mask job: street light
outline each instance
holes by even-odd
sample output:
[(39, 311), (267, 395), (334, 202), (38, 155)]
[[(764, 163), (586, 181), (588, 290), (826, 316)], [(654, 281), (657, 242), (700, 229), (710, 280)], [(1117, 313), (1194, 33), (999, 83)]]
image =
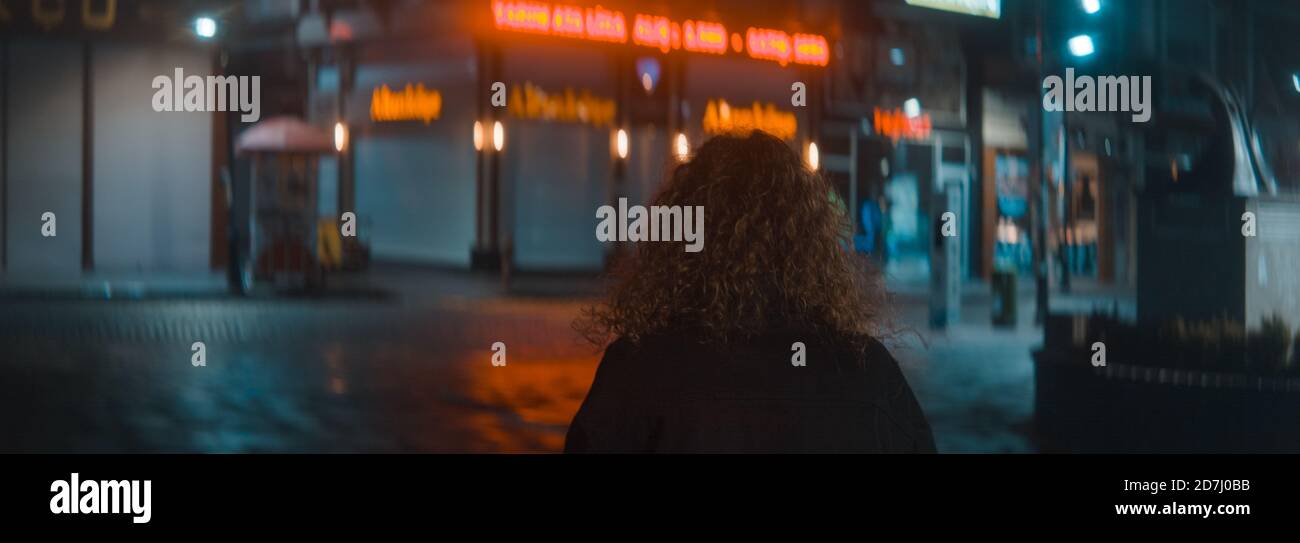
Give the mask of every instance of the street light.
[(1098, 12), (1101, 8), (1100, 0), (1082, 0), (1082, 6), (1085, 12), (1089, 14), (1094, 14)]
[(503, 149), (505, 138), (503, 124), (499, 121), (495, 121), (493, 128), (493, 146), (495, 150), (499, 152)]
[(1073, 37), (1068, 40), (1068, 47), (1072, 55), (1076, 57), (1085, 57), (1093, 54), (1095, 50), (1092, 38), (1086, 34), (1081, 34)]
[(482, 151), (484, 144), (484, 137), (483, 126), (480, 121), (475, 121), (473, 127), (473, 143), (476, 151)]
[(628, 157), (629, 145), (628, 135), (626, 131), (620, 128), (617, 132), (616, 137), (616, 152), (619, 159), (625, 159)]
[(814, 171), (817, 171), (819, 167), (819, 152), (817, 144), (814, 142), (809, 142), (807, 149), (807, 163), (809, 168)]
[(903, 105), (903, 111), (907, 118), (915, 118), (920, 116), (921, 112), (921, 105), (918, 99), (914, 98), (908, 98)]
[(348, 134), (347, 127), (341, 122), (336, 122), (334, 129), (334, 144), (337, 151), (342, 152), (346, 148), (348, 140)]
[(689, 154), (689, 143), (685, 133), (678, 133), (675, 140), (675, 155), (679, 161), (685, 161)]
[(207, 39), (215, 36), (217, 31), (217, 23), (212, 17), (196, 17), (194, 24), (194, 28), (195, 32), (199, 37)]

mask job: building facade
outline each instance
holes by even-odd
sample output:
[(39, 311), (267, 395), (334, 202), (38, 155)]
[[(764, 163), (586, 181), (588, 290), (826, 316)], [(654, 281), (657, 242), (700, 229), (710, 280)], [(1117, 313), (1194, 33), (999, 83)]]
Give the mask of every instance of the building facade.
[(206, 113), (160, 112), (153, 110), (151, 82), (158, 76), (172, 77), (176, 70), (203, 75), (214, 72), (214, 54), (209, 45), (158, 30), (184, 27), (187, 16), (171, 11), (144, 12), (135, 4), (96, 4), (85, 9), (48, 10), (43, 3), (20, 6), (9, 3), (5, 19), (0, 21), (0, 218), (0, 260), (7, 281), (39, 281), (77, 277), (86, 272), (146, 274), (205, 273), (212, 265), (214, 117)]

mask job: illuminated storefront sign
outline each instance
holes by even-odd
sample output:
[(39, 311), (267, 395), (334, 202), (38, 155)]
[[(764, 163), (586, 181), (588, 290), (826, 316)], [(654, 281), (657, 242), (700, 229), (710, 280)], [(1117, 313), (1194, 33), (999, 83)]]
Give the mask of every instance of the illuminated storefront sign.
[(598, 127), (608, 127), (613, 125), (617, 109), (614, 99), (595, 96), (588, 90), (577, 91), (566, 87), (563, 91), (550, 93), (527, 81), (523, 86), (517, 85), (512, 87), (509, 99), (508, 113), (514, 118), (589, 124)]
[(746, 39), (751, 57), (770, 60), (785, 65), (792, 61), (799, 64), (826, 66), (829, 60), (829, 47), (824, 37), (810, 34), (796, 34), (792, 36), (782, 31), (770, 29), (749, 28)]
[(788, 34), (775, 30), (751, 28), (747, 32), (746, 41), (750, 55), (755, 58), (772, 60), (784, 65), (790, 61), (792, 54), (792, 48)]
[(597, 7), (586, 10), (586, 38), (592, 40), (625, 43), (627, 34), (625, 21), (622, 13)]
[(669, 18), (644, 15), (637, 15), (633, 27), (633, 42), (639, 45), (655, 47), (666, 53), (675, 48), (680, 47), (680, 34), (673, 32)]
[[(85, 29), (96, 30), (108, 30), (114, 26), (117, 13), (117, 0), (104, 0), (97, 2), (90, 0), (81, 0), (79, 9), (81, 26)], [(43, 30), (48, 31), (60, 26), (71, 18), (68, 13), (68, 4), (73, 2), (62, 0), (56, 2), (34, 1), (30, 2), (30, 14), (32, 22)], [(0, 23), (9, 23), (14, 21), (14, 17), (7, 6), (9, 0), (0, 0)]]
[(901, 139), (912, 140), (924, 140), (930, 138), (931, 128), (931, 119), (928, 113), (923, 113), (914, 117), (908, 117), (902, 110), (885, 111), (875, 108), (873, 114), (873, 125), (876, 133), (887, 137), (896, 142)]
[(748, 54), (751, 58), (774, 61), (784, 66), (790, 63), (825, 67), (829, 61), (829, 46), (825, 37), (813, 34), (793, 34), (773, 29), (749, 28), (743, 36), (739, 33), (730, 33), (722, 23), (710, 21), (686, 20), (680, 23), (663, 16), (637, 14), (633, 17), (630, 34), (624, 13), (596, 6), (585, 8), (571, 5), (523, 0), (495, 0), (491, 3), (495, 27), (504, 30), (616, 43), (630, 43), (641, 46), (654, 48), (664, 53), (677, 50), (713, 54), (726, 54), (729, 48), (737, 54)]
[(518, 31), (534, 32), (546, 34), (552, 32), (551, 15), (548, 4), (542, 3), (519, 1), (510, 2), (498, 1), (493, 3), (493, 13), (496, 27)]
[(795, 63), (822, 66), (826, 66), (829, 61), (829, 47), (825, 38), (819, 35), (801, 34), (795, 34), (793, 38), (794, 42), (794, 59)]
[(797, 133), (798, 122), (794, 113), (778, 109), (775, 105), (755, 102), (748, 108), (733, 107), (724, 100), (708, 100), (702, 122), (703, 131), (709, 135), (732, 134), (739, 133), (744, 134), (756, 129), (764, 131), (784, 140), (793, 140)]
[(907, 4), (934, 9), (997, 19), (1001, 13), (1001, 0), (905, 0)]
[(682, 24), (683, 40), (682, 47), (688, 51), (723, 54), (727, 51), (727, 33), (725, 27), (718, 23), (688, 20)]
[(422, 84), (418, 83), (414, 85), (408, 83), (400, 90), (394, 91), (386, 84), (376, 88), (372, 92), (370, 108), (370, 117), (372, 121), (380, 122), (387, 121), (421, 121), (427, 124), (441, 116), (442, 98), (440, 91), (428, 89)]
[(598, 7), (584, 8), (568, 5), (558, 5), (553, 8), (549, 3), (517, 0), (513, 1), (498, 0), (492, 3), (494, 21), (497, 28), (502, 29), (618, 43), (625, 43), (627, 39), (626, 23), (622, 13)]
[(578, 37), (583, 37), (585, 25), (584, 22), (584, 15), (581, 10), (576, 8), (563, 6), (557, 6), (553, 12), (552, 21), (552, 29), (555, 34), (563, 36)]

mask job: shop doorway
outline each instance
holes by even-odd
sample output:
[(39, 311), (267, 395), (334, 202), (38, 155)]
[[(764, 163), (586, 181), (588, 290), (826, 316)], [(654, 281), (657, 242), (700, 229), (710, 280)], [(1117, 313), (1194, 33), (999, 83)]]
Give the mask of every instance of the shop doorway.
[(600, 271), (604, 265), (604, 248), (595, 236), (595, 209), (607, 203), (608, 177), (611, 167), (608, 149), (608, 131), (577, 124), (534, 122), (521, 122), (511, 126), (510, 150), (503, 157), (503, 189), (506, 195), (503, 201), (513, 208), (503, 211), (509, 222), (506, 238), (514, 267), (527, 271)]
[(935, 264), (931, 259), (930, 244), (937, 232), (934, 228), (949, 210), (955, 215), (960, 251), (960, 259), (954, 272), (964, 277), (970, 275), (970, 246), (975, 220), (971, 212), (970, 178), (971, 148), (969, 136), (963, 132), (935, 130), (927, 140), (916, 142), (901, 142), (895, 147), (891, 170), (884, 183), (885, 271), (890, 278), (904, 282), (922, 282), (928, 280)]

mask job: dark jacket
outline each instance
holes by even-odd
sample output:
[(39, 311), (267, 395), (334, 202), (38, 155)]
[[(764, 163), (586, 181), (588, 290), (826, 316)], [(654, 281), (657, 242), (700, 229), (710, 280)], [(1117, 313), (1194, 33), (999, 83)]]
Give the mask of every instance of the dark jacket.
[[(589, 393), (570, 426), (565, 445), (566, 452), (934, 452), (934, 441), (928, 424), (898, 365), (882, 344), (872, 341), (863, 352), (836, 341), (819, 340), (802, 333), (778, 333), (727, 347), (709, 346), (687, 334), (677, 333), (647, 337), (636, 344), (621, 338), (607, 348)], [(794, 366), (792, 344), (798, 340), (806, 346), (804, 366)]]

